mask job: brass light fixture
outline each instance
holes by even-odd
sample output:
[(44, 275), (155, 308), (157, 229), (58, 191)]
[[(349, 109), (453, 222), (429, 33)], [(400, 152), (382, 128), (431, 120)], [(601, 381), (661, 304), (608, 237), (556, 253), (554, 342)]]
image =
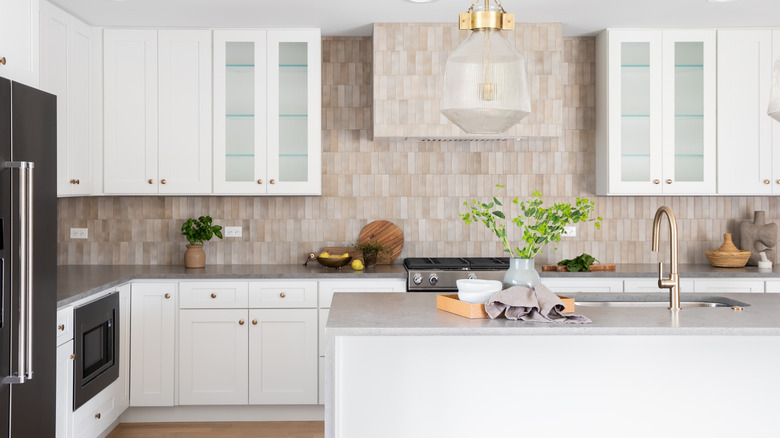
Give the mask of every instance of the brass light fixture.
[(514, 14), (508, 14), (498, 0), (475, 0), (466, 13), (461, 13), (459, 17), (459, 29), (472, 31), (466, 40), (452, 52), (445, 66), (444, 91), (441, 107), (441, 113), (466, 132), (472, 134), (501, 134), (531, 113), (530, 97), (525, 60), (511, 45), (501, 31), (514, 29)]

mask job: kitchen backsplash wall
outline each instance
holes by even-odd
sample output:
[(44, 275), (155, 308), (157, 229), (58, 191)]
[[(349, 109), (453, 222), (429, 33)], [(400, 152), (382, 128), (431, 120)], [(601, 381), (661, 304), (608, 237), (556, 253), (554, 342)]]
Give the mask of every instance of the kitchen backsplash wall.
[[(117, 197), (63, 198), (59, 200), (58, 260), (60, 264), (182, 264), (185, 240), (178, 232), (184, 219), (209, 213), (221, 226), (243, 226), (243, 237), (213, 240), (205, 245), (209, 264), (282, 264), (302, 262), (306, 253), (324, 246), (354, 243), (365, 223), (384, 218), (397, 224), (405, 234), (404, 256), (502, 256), (497, 239), (478, 223), (467, 228), (458, 217), (466, 200), (492, 198), (496, 184), (506, 185), (504, 201), (539, 190), (544, 194), (545, 202), (572, 201), (578, 196), (594, 199), (600, 216), (604, 218), (600, 231), (589, 225), (578, 225), (577, 236), (560, 242), (555, 251), (549, 246), (536, 262), (546, 263), (588, 252), (603, 262), (646, 263), (658, 261), (656, 254), (650, 252), (652, 216), (659, 205), (670, 205), (678, 215), (681, 263), (707, 263), (703, 251), (719, 247), (724, 232), (734, 231), (736, 220), (752, 218), (754, 210), (765, 210), (770, 221), (780, 219), (778, 197), (596, 197), (594, 144), (595, 104), (595, 40), (591, 38), (564, 38), (563, 87), (563, 134), (560, 138), (486, 142), (434, 142), (372, 141), (372, 50), (370, 37), (323, 37), (323, 197)], [(88, 240), (70, 240), (68, 230), (72, 227), (88, 227)], [(668, 258), (665, 244), (662, 258)]]

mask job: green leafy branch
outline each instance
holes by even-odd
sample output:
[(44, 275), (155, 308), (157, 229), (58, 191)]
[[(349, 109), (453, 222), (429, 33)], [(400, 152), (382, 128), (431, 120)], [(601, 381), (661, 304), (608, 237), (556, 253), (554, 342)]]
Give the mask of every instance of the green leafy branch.
[(202, 245), (205, 241), (209, 241), (213, 236), (217, 236), (219, 239), (223, 239), (222, 227), (218, 225), (212, 225), (213, 219), (209, 216), (201, 216), (196, 220), (191, 218), (184, 222), (181, 228), (181, 235), (184, 235), (190, 245)]

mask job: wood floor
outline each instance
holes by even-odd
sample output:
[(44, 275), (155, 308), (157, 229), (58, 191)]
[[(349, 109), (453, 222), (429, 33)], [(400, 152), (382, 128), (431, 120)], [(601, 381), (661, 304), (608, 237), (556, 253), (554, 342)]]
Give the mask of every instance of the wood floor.
[(125, 423), (118, 425), (106, 438), (245, 438), (322, 438), (324, 434), (324, 422), (315, 422), (231, 422), (197, 423)]

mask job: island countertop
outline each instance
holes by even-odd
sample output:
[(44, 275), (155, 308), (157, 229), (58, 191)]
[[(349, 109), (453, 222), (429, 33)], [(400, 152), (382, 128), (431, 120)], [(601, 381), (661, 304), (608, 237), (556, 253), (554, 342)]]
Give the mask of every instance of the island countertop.
[[(436, 295), (431, 293), (407, 293), (403, 294), (381, 293), (335, 293), (333, 299), (327, 324), (327, 337), (342, 336), (379, 336), (502, 335), (737, 335), (780, 336), (780, 294), (718, 294), (718, 296), (748, 304), (742, 311), (728, 307), (712, 308), (685, 308), (675, 313), (664, 307), (613, 308), (577, 306), (575, 313), (587, 316), (592, 320), (592, 324), (535, 323), (508, 320), (502, 317), (494, 320), (467, 318), (436, 309)], [(607, 300), (611, 297), (626, 296), (622, 293), (609, 294), (587, 294), (587, 301)], [(683, 302), (690, 295), (700, 299), (715, 296), (708, 294), (682, 294)], [(661, 300), (667, 296), (659, 294)]]

